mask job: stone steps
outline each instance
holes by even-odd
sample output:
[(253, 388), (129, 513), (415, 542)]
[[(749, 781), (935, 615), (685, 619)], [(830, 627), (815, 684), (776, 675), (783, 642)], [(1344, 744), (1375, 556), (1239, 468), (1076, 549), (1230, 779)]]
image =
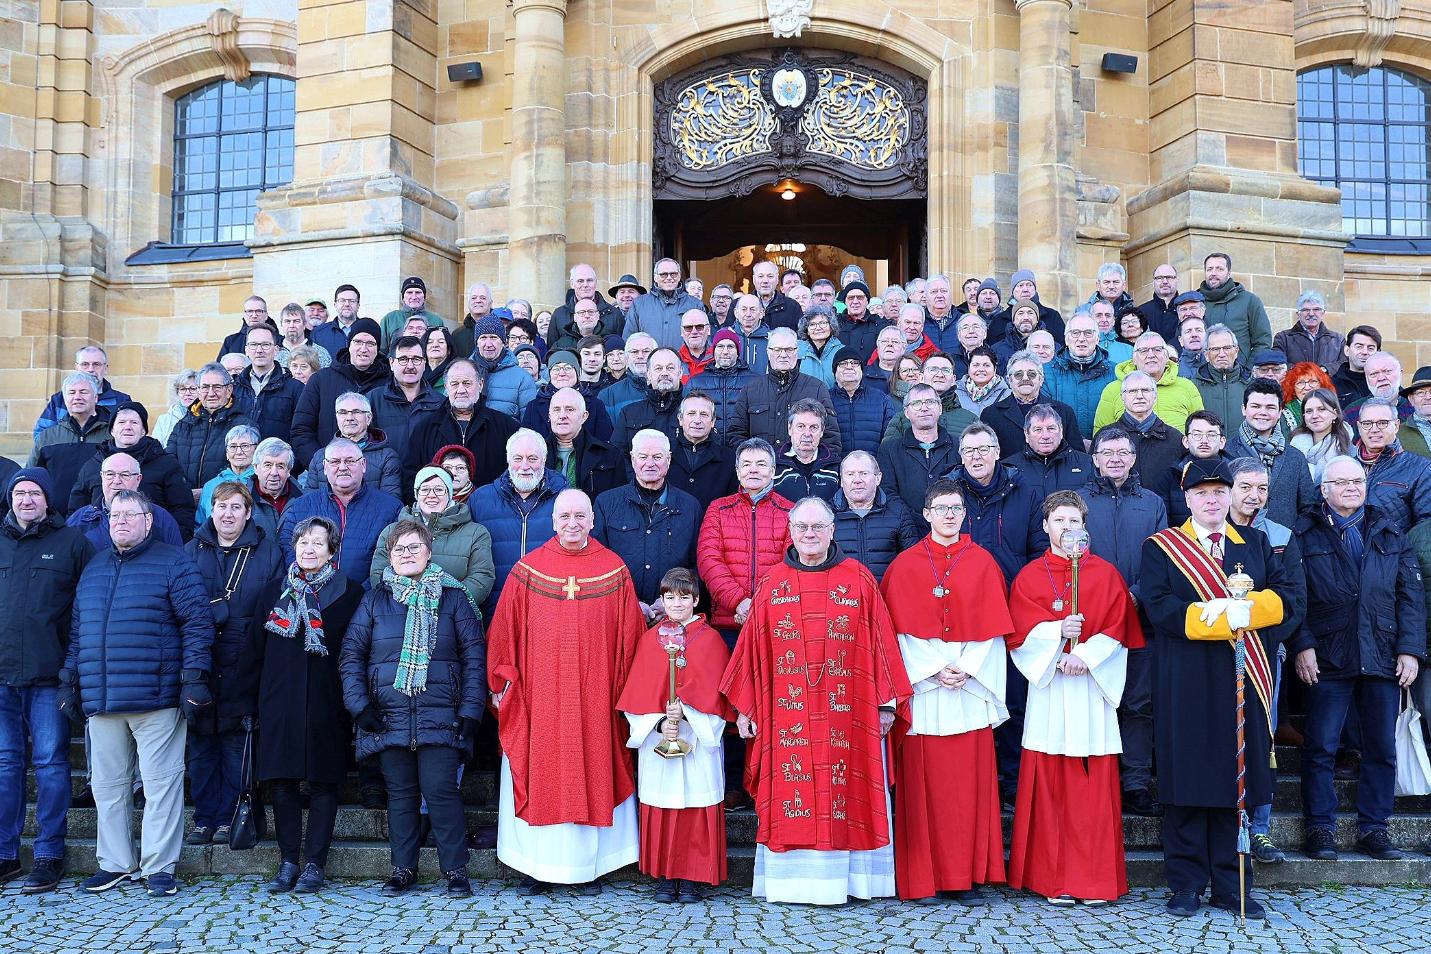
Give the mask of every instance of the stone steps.
[[(388, 836), (387, 812), (343, 805), (339, 810), (335, 827), (335, 843), (368, 842), (385, 842)], [(1398, 814), (1391, 817), (1388, 830), (1393, 842), (1409, 850), (1431, 842), (1431, 814)], [(1126, 815), (1123, 819), (1125, 845), (1130, 851), (1161, 849), (1161, 819)], [(727, 841), (732, 848), (754, 844), (757, 827), (756, 814), (749, 809), (726, 813)], [(1273, 814), (1270, 827), (1273, 841), (1285, 849), (1299, 849), (1303, 839), (1303, 823), (1300, 814)], [(69, 812), (69, 837), (73, 839), (94, 838), (96, 829), (96, 810), (91, 808), (74, 808)], [(1354, 816), (1339, 816), (1335, 834), (1337, 845), (1347, 851), (1354, 846), (1357, 835)], [(467, 808), (466, 813), (467, 830), (474, 831), (481, 825), (496, 825), (496, 811), (490, 808)], [(32, 806), (25, 819), (23, 833), (27, 837), (35, 835), (35, 820)], [(1003, 814), (1004, 837), (1007, 844), (1012, 834), (1012, 813)], [(132, 822), (134, 831), (138, 832), (142, 813), (135, 811)], [(192, 809), (186, 809), (185, 833), (192, 823)], [(268, 818), (270, 834), (273, 830), (271, 811)]]
[[(1318, 862), (1293, 854), (1281, 865), (1255, 866), (1255, 882), (1261, 887), (1316, 886), (1326, 884), (1387, 885), (1431, 882), (1431, 859), (1421, 854), (1396, 862), (1382, 862), (1349, 852), (1335, 862)], [(275, 843), (267, 840), (251, 851), (235, 852), (219, 846), (183, 847), (177, 871), (180, 876), (229, 875), (271, 876), (279, 861)], [(387, 843), (379, 841), (346, 841), (333, 844), (326, 869), (330, 878), (376, 880), (387, 879), (391, 869)], [(1127, 858), (1129, 885), (1155, 887), (1164, 884), (1162, 857), (1158, 851), (1129, 851)], [(494, 880), (515, 879), (519, 875), (498, 861), (494, 849), (471, 851), (468, 871), (474, 879)], [(754, 863), (754, 846), (744, 845), (729, 849), (729, 883), (747, 888), (751, 883)], [(91, 839), (71, 839), (67, 844), (66, 860), (69, 873), (84, 874), (95, 870), (95, 845)], [(429, 881), (439, 875), (435, 849), (425, 848), (420, 851), (419, 873)], [(611, 876), (623, 880), (642, 878), (635, 866), (628, 866)], [(22, 846), (22, 859), (27, 866), (31, 858), (28, 838)]]

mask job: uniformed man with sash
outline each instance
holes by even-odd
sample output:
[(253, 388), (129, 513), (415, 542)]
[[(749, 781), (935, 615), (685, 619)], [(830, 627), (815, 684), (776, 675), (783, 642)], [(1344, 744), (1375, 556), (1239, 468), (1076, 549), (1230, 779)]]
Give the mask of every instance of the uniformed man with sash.
[[(1276, 645), (1268, 645), (1269, 631), (1282, 621), (1290, 587), (1264, 533), (1250, 526), (1236, 526), (1228, 521), (1232, 480), (1225, 461), (1192, 459), (1183, 470), (1180, 485), (1192, 516), (1184, 525), (1157, 532), (1144, 543), (1141, 568), (1141, 596), (1153, 629), (1155, 669), (1155, 736), (1159, 795), (1166, 808), (1163, 825), (1165, 869), (1171, 891), (1167, 911), (1182, 918), (1196, 913), (1204, 890), (1211, 882), (1210, 905), (1237, 913), (1244, 898), (1248, 918), (1265, 918), (1262, 907), (1250, 897), (1250, 865), (1245, 865), (1246, 882), (1239, 882), (1239, 836), (1246, 823), (1238, 811), (1270, 801), (1272, 744), (1268, 713), (1273, 691), (1269, 661), (1276, 658)], [(1233, 598), (1229, 576), (1237, 589), (1248, 588), (1245, 598)], [(1239, 696), (1238, 663), (1246, 671)]]

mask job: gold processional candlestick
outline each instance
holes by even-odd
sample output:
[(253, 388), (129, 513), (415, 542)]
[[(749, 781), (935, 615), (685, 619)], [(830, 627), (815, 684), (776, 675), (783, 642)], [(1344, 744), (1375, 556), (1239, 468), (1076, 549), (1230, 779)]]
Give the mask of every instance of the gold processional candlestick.
[[(684, 648), (685, 635), (683, 627), (662, 626), (658, 632), (663, 647), (668, 654), (669, 668), (669, 681), (668, 704), (677, 704), (679, 700), (677, 694), (677, 670), (685, 661), (678, 659)], [(681, 739), (664, 739), (655, 746), (655, 753), (664, 758), (672, 759), (685, 757), (691, 750), (691, 744)], [(666, 721), (663, 714), (662, 722)]]

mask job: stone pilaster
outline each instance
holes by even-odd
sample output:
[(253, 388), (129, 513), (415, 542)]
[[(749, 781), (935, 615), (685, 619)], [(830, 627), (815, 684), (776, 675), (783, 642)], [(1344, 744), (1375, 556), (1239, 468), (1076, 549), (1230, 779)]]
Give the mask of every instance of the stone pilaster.
[(1150, 77), (1150, 188), (1128, 200), (1130, 242), (1125, 250), (1135, 291), (1144, 298), (1157, 263), (1172, 262), (1184, 276), (1183, 288), (1200, 283), (1202, 259), (1211, 251), (1224, 250), (1232, 255), (1234, 277), (1263, 298), (1275, 329), (1290, 324), (1300, 290), (1315, 289), (1325, 296), (1331, 313), (1342, 311), (1343, 235), (1338, 191), (1307, 181), (1297, 174), (1296, 91), (1292, 0), (1155, 0), (1149, 17)]
[(11, 9), (18, 19), (5, 20), (5, 83), (0, 84), (0, 303), (0, 452), (23, 453), (34, 421), (64, 372), (73, 366), (73, 352), (82, 345), (105, 341), (105, 239), (86, 219), (86, 168), (99, 118), (95, 87), (94, 9), (90, 0), (60, 0)]
[(1041, 300), (1064, 311), (1072, 307), (1078, 295), (1076, 270), (1077, 186), (1073, 164), (1075, 124), (1070, 42), (1071, 0), (1016, 0), (1019, 24), (1018, 267), (1032, 269), (1038, 277)]
[(512, 92), (508, 268), (506, 285), (510, 293), (530, 298), (536, 307), (554, 307), (562, 302), (567, 285), (566, 254), (566, 81), (565, 38), (566, 0), (513, 0), (514, 32)]
[(436, 0), (299, 0), (294, 179), (291, 185), (260, 196), (253, 241), (254, 281), (273, 305), (316, 293), (327, 296), (338, 283), (351, 281), (363, 291), (362, 315), (376, 318), (398, 305), (401, 278), (414, 273), (425, 278), (432, 308), (452, 320), (462, 316), (458, 283), (457, 206), (435, 190), (435, 93), (438, 37)]

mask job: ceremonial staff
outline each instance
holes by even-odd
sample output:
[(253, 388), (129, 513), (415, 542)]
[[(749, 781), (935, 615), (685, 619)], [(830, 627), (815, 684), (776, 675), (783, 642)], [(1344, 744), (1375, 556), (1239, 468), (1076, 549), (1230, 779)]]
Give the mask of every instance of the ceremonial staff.
[[(1246, 928), (1246, 865), (1250, 847), (1250, 820), (1246, 810), (1246, 763), (1245, 758), (1246, 734), (1245, 727), (1246, 629), (1234, 632), (1235, 685), (1236, 699), (1236, 769), (1238, 826), (1237, 845), (1239, 877), (1240, 922)], [(1255, 581), (1243, 571), (1243, 564), (1235, 565), (1235, 572), (1227, 577), (1228, 592), (1235, 600), (1245, 600), (1255, 585)]]
[[(659, 628), (658, 635), (662, 646), (668, 654), (669, 670), (669, 683), (668, 704), (675, 704), (679, 702), (677, 694), (677, 668), (685, 666), (685, 660), (682, 654), (685, 647), (685, 634), (684, 627), (667, 623)], [(693, 747), (687, 742), (680, 739), (666, 739), (658, 743), (654, 749), (657, 755), (669, 759), (685, 757)]]
[[(1079, 594), (1080, 584), (1079, 580), (1080, 562), (1089, 547), (1089, 536), (1085, 529), (1071, 529), (1064, 532), (1061, 538), (1061, 544), (1071, 563), (1070, 599), (1071, 603), (1071, 615), (1079, 615)], [(1076, 648), (1078, 640), (1075, 636), (1071, 645)]]

